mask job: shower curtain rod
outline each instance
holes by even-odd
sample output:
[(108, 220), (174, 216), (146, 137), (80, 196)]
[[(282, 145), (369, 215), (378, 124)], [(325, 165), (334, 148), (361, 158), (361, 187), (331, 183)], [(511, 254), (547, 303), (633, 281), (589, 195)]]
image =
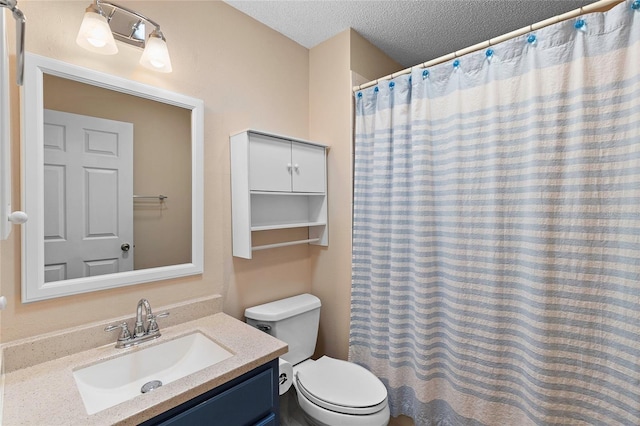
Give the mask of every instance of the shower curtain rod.
[(387, 81), (402, 75), (409, 74), (415, 68), (419, 69), (426, 68), (457, 58), (475, 51), (487, 48), (508, 40), (559, 22), (565, 21), (587, 13), (591, 13), (615, 4), (620, 3), (626, 0), (601, 0), (596, 2), (572, 11), (553, 17), (494, 38), (437, 58), (405, 69), (388, 75), (361, 85), (355, 86), (351, 89), (355, 92), (375, 85), (382, 81)]

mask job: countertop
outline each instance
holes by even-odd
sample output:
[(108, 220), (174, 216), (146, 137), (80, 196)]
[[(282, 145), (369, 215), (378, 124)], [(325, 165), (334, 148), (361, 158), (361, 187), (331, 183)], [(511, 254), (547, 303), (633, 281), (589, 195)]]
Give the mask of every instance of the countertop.
[[(221, 312), (207, 316), (162, 329), (162, 335), (159, 339), (126, 349), (115, 349), (115, 341), (111, 344), (69, 355), (10, 372), (5, 377), (3, 425), (11, 426), (16, 425), (134, 425), (153, 417), (239, 376), (287, 352), (287, 344)], [(139, 350), (195, 331), (199, 331), (234, 354), (228, 359), (179, 380), (166, 384), (150, 393), (140, 395), (130, 400), (92, 415), (87, 414), (73, 376), (73, 370), (132, 351)]]

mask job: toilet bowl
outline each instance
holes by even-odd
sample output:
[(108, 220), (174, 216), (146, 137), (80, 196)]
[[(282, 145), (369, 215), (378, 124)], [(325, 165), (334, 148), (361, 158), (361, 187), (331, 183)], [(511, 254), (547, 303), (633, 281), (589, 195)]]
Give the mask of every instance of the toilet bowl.
[(353, 363), (324, 356), (315, 361), (310, 358), (315, 348), (319, 324), (320, 300), (311, 294), (304, 294), (245, 309), (247, 323), (287, 343), (290, 351), (281, 357), (293, 365), (293, 385), (296, 391), (299, 405), (307, 421), (314, 426), (386, 426), (390, 418), (386, 389), (383, 383), (372, 373), (363, 367)]
[(324, 356), (316, 361), (308, 360), (294, 366), (294, 377), (293, 384), (297, 393), (298, 402), (308, 422), (315, 426), (387, 426), (390, 416), (390, 411), (388, 406), (386, 389), (380, 380), (370, 372), (361, 366), (345, 361)]

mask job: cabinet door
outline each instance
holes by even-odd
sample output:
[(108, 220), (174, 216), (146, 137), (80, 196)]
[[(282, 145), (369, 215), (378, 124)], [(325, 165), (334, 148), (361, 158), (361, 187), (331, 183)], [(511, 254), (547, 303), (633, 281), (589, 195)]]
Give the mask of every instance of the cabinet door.
[(275, 413), (271, 413), (271, 414), (254, 425), (255, 426), (275, 426), (277, 425)]
[(250, 178), (249, 185), (251, 191), (264, 191), (287, 192), (291, 192), (291, 141), (279, 139), (257, 134), (251, 134), (249, 144), (249, 168)]
[(325, 148), (302, 143), (291, 143), (291, 158), (293, 167), (292, 192), (316, 192), (321, 193), (325, 192)]
[[(263, 372), (177, 415), (161, 422), (158, 426), (181, 426), (204, 425), (237, 426), (259, 424), (270, 418), (278, 396), (275, 392), (272, 369)], [(268, 426), (269, 423), (261, 423)], [(256, 419), (262, 419), (257, 422)]]

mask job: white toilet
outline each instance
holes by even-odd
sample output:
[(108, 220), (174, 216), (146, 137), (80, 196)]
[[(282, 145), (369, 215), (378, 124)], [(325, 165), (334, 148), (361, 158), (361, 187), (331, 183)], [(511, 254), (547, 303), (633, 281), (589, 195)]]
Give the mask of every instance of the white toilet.
[(245, 309), (245, 315), (248, 324), (260, 329), (287, 343), (290, 351), (281, 357), (292, 364), (294, 375), (293, 384), (297, 392), (299, 404), (310, 424), (320, 426), (384, 426), (388, 424), (390, 416), (386, 388), (376, 376), (361, 366), (345, 361), (324, 356), (316, 361), (309, 359), (315, 350), (320, 314), (320, 299), (310, 294), (304, 294)]

